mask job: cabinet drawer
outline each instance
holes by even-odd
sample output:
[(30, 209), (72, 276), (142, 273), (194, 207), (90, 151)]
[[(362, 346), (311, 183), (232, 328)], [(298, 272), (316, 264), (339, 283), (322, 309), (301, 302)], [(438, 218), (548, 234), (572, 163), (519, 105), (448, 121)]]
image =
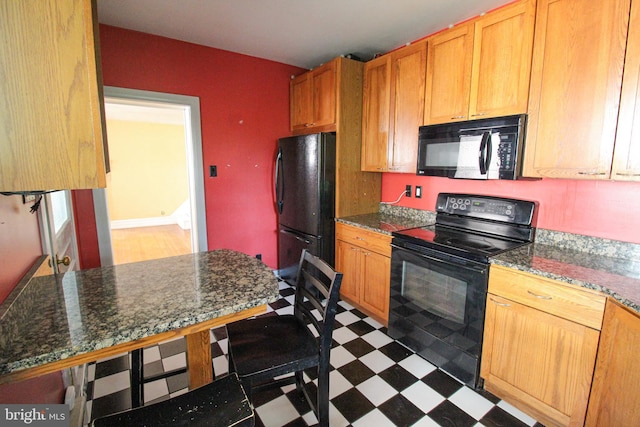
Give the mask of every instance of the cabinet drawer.
[(388, 257), (391, 257), (391, 249), (390, 245), (392, 236), (368, 230), (362, 228), (341, 223), (336, 223), (336, 239), (342, 240), (344, 241), (372, 251)]
[(495, 265), (491, 265), (489, 283), (489, 292), (537, 309), (597, 330), (601, 329), (605, 300), (605, 296), (597, 293), (579, 289), (567, 284), (530, 274)]

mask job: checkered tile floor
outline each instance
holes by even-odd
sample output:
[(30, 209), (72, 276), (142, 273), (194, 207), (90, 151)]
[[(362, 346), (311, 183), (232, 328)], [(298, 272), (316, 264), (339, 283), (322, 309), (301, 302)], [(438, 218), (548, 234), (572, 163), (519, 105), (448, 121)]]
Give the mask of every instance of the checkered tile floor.
[[(486, 392), (476, 392), (436, 368), (387, 336), (385, 327), (344, 302), (340, 302), (331, 357), (332, 371), (330, 375), (330, 423), (331, 427), (350, 426), (454, 426), (458, 427), (501, 426), (541, 426), (535, 420)], [(129, 357), (125, 354), (88, 365), (87, 414), (93, 418), (130, 408)], [(312, 426), (318, 422), (310, 409), (299, 397), (293, 385), (284, 388), (253, 394), (257, 426)], [(144, 350), (145, 371), (150, 373), (184, 367), (186, 363), (184, 339), (177, 339)], [(145, 385), (145, 399), (147, 403), (160, 401), (187, 391), (187, 373)], [(213, 363), (216, 376), (224, 376), (228, 373), (226, 328), (222, 327), (211, 330)], [(281, 299), (270, 306), (270, 310), (280, 314), (292, 312), (293, 288), (281, 281), (280, 286)]]

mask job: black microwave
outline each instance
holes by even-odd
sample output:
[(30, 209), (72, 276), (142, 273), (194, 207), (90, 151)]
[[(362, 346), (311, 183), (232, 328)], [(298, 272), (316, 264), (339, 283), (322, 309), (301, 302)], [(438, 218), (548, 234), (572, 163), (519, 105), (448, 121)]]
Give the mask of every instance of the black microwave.
[(523, 114), (502, 117), (424, 126), (419, 127), (417, 174), (423, 176), (437, 176), (461, 179), (476, 179), (480, 180), (497, 179), (515, 180), (521, 176), (523, 147), (525, 138), (527, 115)]

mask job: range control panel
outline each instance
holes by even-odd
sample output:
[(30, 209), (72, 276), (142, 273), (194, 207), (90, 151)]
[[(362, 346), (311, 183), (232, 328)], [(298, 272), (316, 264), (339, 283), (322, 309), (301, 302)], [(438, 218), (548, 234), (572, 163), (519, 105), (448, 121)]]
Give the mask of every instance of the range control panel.
[(436, 210), (439, 213), (485, 219), (518, 224), (530, 224), (533, 215), (535, 204), (534, 202), (520, 200), (486, 196), (462, 194), (440, 193), (438, 196)]

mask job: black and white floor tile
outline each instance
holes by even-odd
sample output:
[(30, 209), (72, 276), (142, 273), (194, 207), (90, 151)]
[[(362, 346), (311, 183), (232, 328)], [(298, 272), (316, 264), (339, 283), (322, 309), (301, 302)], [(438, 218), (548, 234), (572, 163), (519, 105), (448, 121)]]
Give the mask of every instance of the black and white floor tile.
[[(541, 426), (535, 420), (503, 401), (484, 391), (476, 392), (439, 370), (428, 362), (387, 336), (385, 327), (344, 302), (340, 302), (331, 355), (330, 394), (330, 423), (332, 427), (355, 426), (439, 426), (454, 427)], [(129, 356), (125, 354), (88, 365), (87, 413), (91, 419), (130, 408), (129, 369)], [(283, 388), (254, 394), (253, 399), (256, 415), (256, 426), (275, 427), (291, 427), (316, 425), (317, 421), (313, 413), (291, 385)], [(185, 344), (183, 339), (175, 339), (144, 350), (145, 371), (150, 373), (186, 366)], [(187, 391), (188, 380), (187, 373), (145, 384), (145, 402), (149, 403), (163, 400)], [(213, 363), (216, 377), (228, 374), (226, 328), (222, 327), (211, 330)], [(268, 309), (276, 314), (293, 313), (293, 288), (281, 281), (280, 290), (282, 298)]]

